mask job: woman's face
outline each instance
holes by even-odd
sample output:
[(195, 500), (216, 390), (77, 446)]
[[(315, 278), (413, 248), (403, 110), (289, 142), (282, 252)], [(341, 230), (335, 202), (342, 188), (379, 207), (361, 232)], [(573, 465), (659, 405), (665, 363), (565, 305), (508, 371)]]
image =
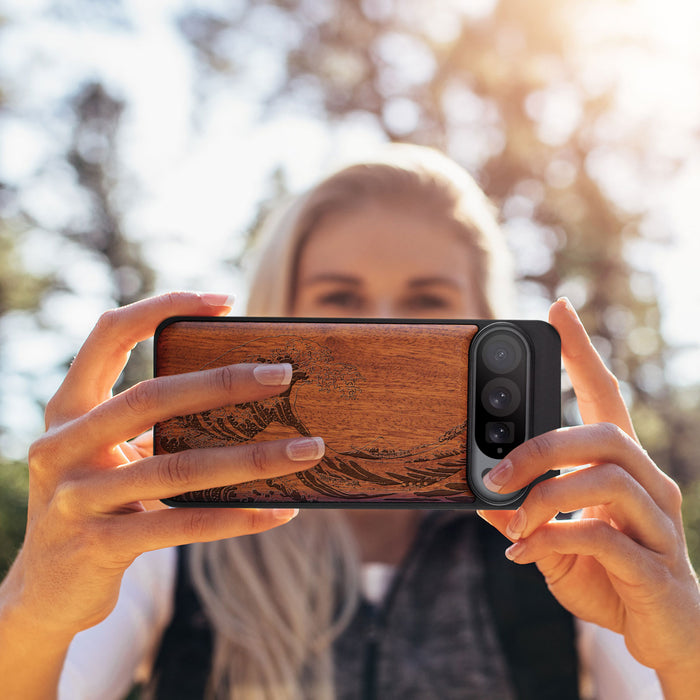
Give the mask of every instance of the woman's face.
[(354, 212), (342, 212), (325, 216), (311, 234), (300, 255), (296, 295), (292, 313), (298, 316), (412, 318), (477, 318), (485, 316), (474, 287), (473, 264), (468, 246), (446, 223), (434, 223), (426, 214), (418, 214), (409, 207), (372, 204)]

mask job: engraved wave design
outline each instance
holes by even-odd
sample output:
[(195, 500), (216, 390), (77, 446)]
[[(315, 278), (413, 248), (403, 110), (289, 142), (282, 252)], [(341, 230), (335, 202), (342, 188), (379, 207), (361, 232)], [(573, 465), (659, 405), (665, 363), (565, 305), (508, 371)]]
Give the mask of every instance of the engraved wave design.
[[(295, 480), (282, 477), (210, 489), (202, 492), (214, 500), (236, 502), (288, 500), (295, 502), (335, 499), (346, 501), (411, 500), (427, 496), (464, 502), (465, 483), (458, 477), (466, 462), (466, 446), (463, 436), (466, 426), (466, 421), (446, 431), (433, 441), (407, 449), (364, 445), (338, 452), (329, 447), (323, 459), (316, 467), (294, 474)], [(166, 452), (248, 442), (274, 423), (290, 428), (303, 436), (310, 436), (310, 431), (296, 413), (291, 398), (292, 390), (303, 384), (312, 383), (321, 391), (337, 392), (346, 400), (354, 401), (362, 391), (363, 376), (354, 366), (334, 360), (332, 351), (318, 343), (296, 337), (278, 336), (279, 346), (264, 355), (254, 351), (242, 356), (242, 351), (256, 340), (231, 348), (202, 366), (201, 369), (232, 362), (273, 363), (288, 362), (294, 367), (289, 390), (264, 402), (251, 402), (237, 405), (235, 414), (228, 408), (215, 409), (171, 419), (177, 426), (178, 439), (161, 439), (161, 446)], [(379, 474), (371, 469), (374, 462), (401, 461), (404, 472), (388, 471)], [(312, 496), (299, 490), (300, 484), (312, 492)], [(200, 500), (183, 494), (181, 500)]]

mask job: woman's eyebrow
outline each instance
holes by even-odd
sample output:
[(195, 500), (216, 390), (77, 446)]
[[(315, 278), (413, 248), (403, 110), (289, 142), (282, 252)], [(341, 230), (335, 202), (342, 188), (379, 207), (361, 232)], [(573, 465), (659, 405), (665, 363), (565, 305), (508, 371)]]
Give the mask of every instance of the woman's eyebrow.
[(408, 286), (412, 288), (418, 288), (439, 285), (459, 289), (461, 286), (458, 281), (451, 278), (438, 276), (433, 277), (417, 278), (412, 279), (408, 282)]
[(359, 286), (361, 285), (360, 279), (354, 276), (338, 273), (322, 273), (303, 279), (302, 284), (335, 283), (340, 283), (348, 285)]

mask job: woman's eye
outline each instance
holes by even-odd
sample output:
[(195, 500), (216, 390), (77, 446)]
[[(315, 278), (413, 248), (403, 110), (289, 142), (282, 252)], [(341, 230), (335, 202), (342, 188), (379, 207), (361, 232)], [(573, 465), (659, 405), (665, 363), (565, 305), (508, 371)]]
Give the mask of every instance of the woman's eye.
[(423, 294), (423, 295), (412, 297), (406, 301), (405, 305), (407, 309), (420, 310), (434, 310), (445, 309), (449, 307), (450, 303), (448, 300), (443, 297), (435, 295)]
[(328, 306), (346, 309), (357, 309), (361, 307), (362, 303), (362, 298), (357, 293), (350, 291), (338, 291), (325, 294), (318, 298), (318, 303), (324, 306)]

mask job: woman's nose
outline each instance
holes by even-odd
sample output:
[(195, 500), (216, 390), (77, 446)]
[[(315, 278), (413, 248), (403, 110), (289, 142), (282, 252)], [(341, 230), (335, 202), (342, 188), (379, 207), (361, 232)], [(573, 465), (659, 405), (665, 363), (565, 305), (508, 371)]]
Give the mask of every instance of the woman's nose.
[(396, 304), (390, 299), (380, 299), (374, 301), (370, 306), (369, 310), (370, 314), (370, 317), (377, 318), (395, 318), (399, 316), (399, 311), (396, 307)]

